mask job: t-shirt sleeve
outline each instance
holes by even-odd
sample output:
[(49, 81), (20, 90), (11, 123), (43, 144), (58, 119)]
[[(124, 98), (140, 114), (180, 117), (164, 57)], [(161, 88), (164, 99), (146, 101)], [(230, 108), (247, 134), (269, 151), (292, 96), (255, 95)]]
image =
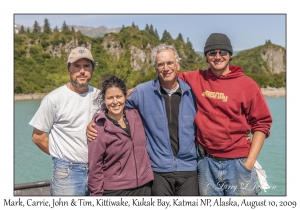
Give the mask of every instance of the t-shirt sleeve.
[(45, 132), (49, 132), (52, 127), (54, 123), (56, 118), (57, 108), (46, 95), (42, 101), (39, 108), (29, 123), (29, 124), (37, 129)]

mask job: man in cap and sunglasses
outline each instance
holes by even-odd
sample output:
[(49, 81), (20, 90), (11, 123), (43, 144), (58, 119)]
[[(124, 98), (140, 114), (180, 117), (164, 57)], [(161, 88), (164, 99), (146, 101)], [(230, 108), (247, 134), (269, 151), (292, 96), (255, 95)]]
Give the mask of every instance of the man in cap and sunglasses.
[[(200, 195), (232, 196), (235, 195), (257, 195), (260, 190), (257, 180), (257, 176), (254, 165), (265, 140), (270, 134), (270, 130), (272, 119), (268, 106), (262, 93), (259, 86), (250, 78), (244, 75), (241, 67), (237, 66), (230, 66), (230, 62), (233, 51), (230, 40), (225, 34), (217, 33), (213, 33), (207, 39), (204, 49), (205, 57), (209, 67), (206, 71), (198, 70), (189, 72), (185, 72), (177, 75), (182, 79), (189, 84), (196, 98), (197, 113), (195, 119), (197, 140), (199, 157), (198, 166), (198, 178)], [(251, 142), (244, 134), (249, 130), (254, 135)]]
[(44, 97), (39, 108), (29, 124), (34, 127), (32, 138), (33, 142), (44, 152), (52, 157), (52, 177), (50, 185), (50, 191), (51, 195), (58, 196), (66, 195), (70, 196), (85, 195), (89, 194), (87, 185), (88, 169), (88, 151), (86, 133), (86, 127), (92, 118), (93, 114), (98, 110), (97, 104), (93, 102), (97, 95), (99, 90), (89, 85), (96, 64), (91, 53), (87, 48), (81, 47), (77, 47), (70, 52), (68, 58), (67, 65), (70, 81), (66, 84), (54, 90)]

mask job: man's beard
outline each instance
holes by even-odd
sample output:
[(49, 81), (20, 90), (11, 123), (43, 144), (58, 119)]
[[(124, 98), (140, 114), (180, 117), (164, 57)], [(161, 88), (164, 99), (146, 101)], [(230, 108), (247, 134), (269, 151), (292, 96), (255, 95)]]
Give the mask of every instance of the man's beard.
[(70, 83), (71, 81), (72, 85), (78, 88), (86, 88), (88, 85), (90, 80), (88, 78), (86, 82), (87, 83), (81, 84), (80, 84), (76, 81), (78, 80), (72, 80), (71, 76), (70, 79)]

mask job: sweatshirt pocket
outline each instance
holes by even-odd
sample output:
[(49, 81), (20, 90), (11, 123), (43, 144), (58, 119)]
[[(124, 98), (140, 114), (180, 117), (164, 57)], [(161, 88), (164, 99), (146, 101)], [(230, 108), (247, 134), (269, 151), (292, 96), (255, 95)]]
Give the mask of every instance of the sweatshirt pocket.
[(149, 156), (147, 150), (146, 145), (144, 146), (135, 147), (136, 157), (137, 171), (138, 169), (139, 178), (143, 176), (150, 171), (151, 171), (151, 164)]
[(227, 147), (231, 145), (232, 141), (232, 139), (229, 132), (229, 118), (212, 113), (209, 113), (201, 110), (199, 111), (198, 111), (195, 118), (195, 122), (202, 136), (201, 140), (205, 142), (202, 142), (208, 147), (215, 149), (225, 150)]

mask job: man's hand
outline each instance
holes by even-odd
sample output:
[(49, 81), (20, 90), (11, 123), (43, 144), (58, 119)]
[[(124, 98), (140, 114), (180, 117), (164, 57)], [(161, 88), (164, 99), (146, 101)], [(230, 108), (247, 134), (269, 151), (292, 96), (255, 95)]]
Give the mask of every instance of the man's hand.
[(264, 141), (266, 137), (265, 133), (264, 133), (260, 131), (255, 131), (253, 135), (253, 137), (249, 153), (247, 158), (245, 162), (244, 161), (244, 166), (250, 170), (252, 169), (255, 163), (261, 149), (263, 145)]
[(88, 124), (86, 131), (87, 139), (90, 141), (94, 140), (97, 135), (97, 131), (98, 130), (94, 129), (93, 125), (94, 127), (95, 123), (93, 120)]
[(129, 97), (131, 93), (134, 89), (135, 88), (130, 88), (132, 89), (127, 90), (126, 97), (127, 99)]
[(245, 134), (246, 139), (249, 140), (250, 140), (251, 135), (250, 137), (250, 131), (248, 129)]

